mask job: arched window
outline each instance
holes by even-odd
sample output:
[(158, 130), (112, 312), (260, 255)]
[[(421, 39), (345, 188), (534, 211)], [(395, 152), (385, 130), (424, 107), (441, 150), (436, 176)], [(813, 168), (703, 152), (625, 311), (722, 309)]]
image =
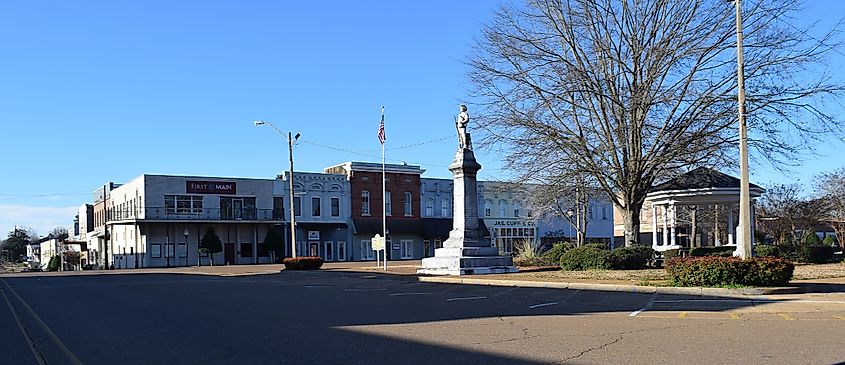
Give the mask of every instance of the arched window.
[(434, 209), (435, 201), (434, 197), (430, 197), (427, 199), (426, 210), (426, 216), (430, 217), (434, 216)]
[(503, 218), (507, 217), (507, 212), (508, 204), (506, 200), (499, 200), (499, 218)]
[(361, 210), (361, 214), (365, 216), (369, 216), (370, 214), (370, 195), (369, 191), (364, 190), (361, 194), (361, 203), (362, 201)]
[(411, 192), (405, 192), (404, 195), (404, 215), (407, 216), (412, 216), (412, 196)]
[(484, 216), (487, 217), (491, 217), (492, 215), (493, 201), (488, 199), (486, 199), (484, 205)]
[(450, 202), (450, 201), (445, 199), (441, 201), (441, 216), (444, 217), (448, 217), (451, 215)]
[(390, 191), (386, 191), (385, 194), (385, 211), (387, 216), (392, 216), (392, 195)]

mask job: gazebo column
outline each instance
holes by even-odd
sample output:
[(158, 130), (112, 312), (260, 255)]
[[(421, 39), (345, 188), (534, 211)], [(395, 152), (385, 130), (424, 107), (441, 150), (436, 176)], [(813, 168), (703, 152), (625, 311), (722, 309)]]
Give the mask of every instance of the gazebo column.
[(661, 206), (662, 214), (662, 244), (663, 246), (667, 245), (669, 239), (668, 234), (668, 220), (667, 207), (664, 205)]
[(721, 242), (719, 236), (719, 206), (718, 204), (714, 204), (714, 226), (713, 230), (714, 236), (714, 246), (721, 246)]
[(756, 245), (755, 236), (756, 218), (756, 214), (755, 203), (753, 199), (751, 199), (750, 206), (750, 215), (751, 225), (750, 223), (751, 229), (751, 243), (752, 247)]
[(657, 220), (657, 209), (656, 205), (652, 202), (652, 246), (653, 248), (658, 246), (658, 240), (657, 242), (658, 237), (657, 234), (658, 227)]
[(733, 211), (733, 205), (728, 205), (728, 225), (727, 223), (728, 231), (728, 245), (734, 245), (735, 243), (734, 239), (735, 235), (735, 227)]
[(671, 245), (674, 246), (676, 245), (676, 222), (677, 224), (676, 215), (677, 207), (676, 207), (673, 202), (670, 206), (671, 219), (670, 222), (671, 236), (670, 241), (671, 239)]

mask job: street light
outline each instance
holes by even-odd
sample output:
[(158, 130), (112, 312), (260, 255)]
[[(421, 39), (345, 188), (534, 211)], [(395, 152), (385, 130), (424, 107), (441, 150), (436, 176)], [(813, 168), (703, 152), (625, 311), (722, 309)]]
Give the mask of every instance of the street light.
[(749, 183), (748, 155), (745, 98), (744, 71), (742, 18), (741, 13), (741, 0), (727, 0), (735, 3), (736, 11), (736, 20), (738, 79), (738, 109), (739, 133), (740, 145), (739, 149), (740, 159), (740, 194), (739, 241), (737, 245), (737, 255), (744, 259), (751, 257), (751, 235), (752, 231), (751, 222), (751, 215), (750, 211), (751, 207)]
[(185, 233), (184, 234), (186, 250), (186, 256), (185, 260), (186, 264), (186, 267), (188, 267), (188, 251), (189, 253), (188, 246), (188, 241), (189, 231), (186, 227), (183, 233)]
[[(289, 159), (290, 163), (289, 178), (289, 189), (290, 219), (291, 243), (291, 257), (296, 259), (296, 238), (295, 225), (294, 202), (293, 172), (294, 174), (292, 147), (294, 142), (300, 137), (300, 133), (296, 133), (296, 135), (292, 137), (292, 133), (289, 131), (286, 137), (289, 145)], [(254, 121), (255, 126), (269, 125), (272, 128), (278, 133), (284, 137), (284, 133), (275, 127), (272, 123), (264, 121)]]
[(569, 219), (569, 235), (570, 243), (572, 240), (572, 218), (574, 214), (574, 212), (572, 209), (568, 209), (566, 212), (566, 214)]

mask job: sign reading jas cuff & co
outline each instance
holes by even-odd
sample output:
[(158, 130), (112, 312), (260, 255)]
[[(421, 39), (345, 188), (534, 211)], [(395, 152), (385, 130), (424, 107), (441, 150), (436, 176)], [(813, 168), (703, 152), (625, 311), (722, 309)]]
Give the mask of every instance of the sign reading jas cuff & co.
[(232, 195), (236, 194), (236, 182), (216, 181), (190, 181), (186, 181), (186, 193), (209, 194), (230, 194)]

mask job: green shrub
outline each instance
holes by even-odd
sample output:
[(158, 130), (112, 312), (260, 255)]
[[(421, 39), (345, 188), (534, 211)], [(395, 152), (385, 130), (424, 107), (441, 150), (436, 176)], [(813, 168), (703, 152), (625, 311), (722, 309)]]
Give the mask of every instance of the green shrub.
[(606, 269), (610, 268), (609, 258), (611, 254), (610, 251), (599, 249), (594, 247), (582, 246), (569, 250), (561, 256), (560, 263), (562, 269), (568, 271), (594, 269)]
[(594, 248), (602, 250), (610, 250), (609, 245), (608, 243), (594, 242), (592, 243), (588, 243), (583, 246), (583, 247), (587, 247)]
[(756, 245), (755, 248), (757, 256), (770, 257), (780, 257), (780, 250), (778, 246), (774, 245)]
[(732, 257), (734, 252), (737, 248), (734, 246), (714, 246), (710, 247), (698, 247), (690, 249), (690, 256), (696, 257), (709, 256)]
[(59, 255), (54, 255), (49, 261), (46, 270), (49, 271), (58, 271), (60, 267), (61, 263), (61, 259)]
[(779, 253), (779, 257), (793, 261), (800, 261), (799, 250), (800, 246), (789, 244), (784, 244), (782, 245), (777, 245)]
[(645, 268), (649, 260), (651, 260), (653, 256), (654, 250), (650, 247), (639, 245), (633, 245), (635, 246), (624, 247), (613, 250), (610, 257), (610, 264), (611, 268), (624, 270), (641, 269)]
[(661, 253), (663, 259), (666, 260), (676, 257), (680, 256), (680, 249), (673, 249), (669, 250), (663, 251)]
[(547, 251), (542, 255), (551, 262), (556, 263), (560, 262), (560, 257), (566, 252), (576, 246), (571, 243), (565, 242), (558, 242), (553, 244), (552, 248)]
[(826, 263), (832, 260), (834, 252), (834, 247), (819, 244), (821, 245), (803, 245), (798, 248), (798, 261), (806, 263)]
[(320, 268), (324, 262), (321, 257), (298, 257), (296, 258), (285, 258), (282, 262), (285, 266), (285, 270), (315, 270)]
[(837, 241), (833, 236), (829, 235), (827, 236), (826, 236), (822, 242), (822, 244), (830, 246), (833, 246), (837, 244)]
[(806, 232), (805, 233), (802, 242), (804, 245), (813, 246), (821, 245), (822, 241), (818, 236), (815, 231), (811, 230)]
[(673, 258), (666, 263), (666, 271), (670, 275), (672, 284), (682, 286), (732, 286), (739, 285), (762, 286), (782, 286), (787, 284), (792, 277), (794, 265), (787, 260), (769, 257), (761, 257), (744, 260), (733, 257), (686, 257), (684, 258)]

